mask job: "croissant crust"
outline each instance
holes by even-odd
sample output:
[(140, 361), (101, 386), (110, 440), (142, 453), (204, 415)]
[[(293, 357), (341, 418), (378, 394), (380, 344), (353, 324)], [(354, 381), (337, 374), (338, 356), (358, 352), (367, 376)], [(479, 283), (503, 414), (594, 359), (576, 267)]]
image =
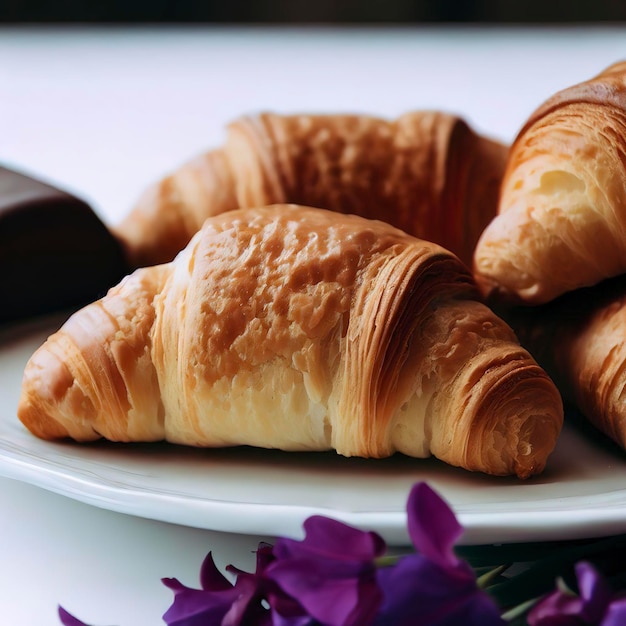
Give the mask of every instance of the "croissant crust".
[(511, 303), (542, 304), (568, 291), (591, 285), (626, 272), (626, 215), (623, 210), (626, 191), (626, 61), (614, 65), (593, 79), (567, 89), (553, 96), (531, 116), (512, 146), (503, 180), (498, 215), (485, 230), (478, 242), (474, 259), (475, 274), (483, 292), (494, 300)]
[(567, 401), (576, 406), (589, 422), (622, 447), (626, 449), (626, 415), (623, 409), (626, 399), (626, 278), (621, 276), (592, 287), (576, 290), (540, 307), (514, 309), (508, 313), (508, 318), (522, 342), (548, 371)]
[(481, 302), (470, 272), (456, 257), (437, 245), (410, 236), (382, 222), (303, 207), (275, 206), (261, 209), (238, 210), (210, 218), (172, 263), (137, 270), (101, 300), (78, 312), (34, 354), (25, 371), (18, 416), (36, 435), (46, 438), (71, 437), (82, 442), (102, 437), (118, 441), (167, 441), (194, 446), (230, 446), (244, 444), (288, 450), (336, 450), (345, 456), (386, 457), (398, 451), (418, 458), (432, 454), (450, 464), (498, 475), (515, 474), (523, 478), (542, 470), (558, 436), (563, 420), (560, 396), (550, 379), (518, 342), (510, 327)]
[(242, 117), (229, 125), (225, 145), (189, 161), (145, 191), (133, 209), (116, 229), (116, 234), (124, 244), (132, 264), (137, 267), (170, 261), (187, 243), (206, 218), (229, 210), (289, 202), (385, 221), (416, 236), (437, 242), (457, 255), (469, 265), (478, 236), (496, 213), (498, 191), (506, 162), (507, 146), (475, 133), (460, 117), (436, 111), (409, 112), (393, 122), (365, 115), (298, 115), (284, 116), (268, 113)]

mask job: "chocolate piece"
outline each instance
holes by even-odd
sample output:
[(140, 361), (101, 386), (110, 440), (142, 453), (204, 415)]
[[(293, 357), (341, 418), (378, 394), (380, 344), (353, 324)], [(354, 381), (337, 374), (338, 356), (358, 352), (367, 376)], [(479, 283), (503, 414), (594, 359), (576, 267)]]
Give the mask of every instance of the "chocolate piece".
[(0, 323), (71, 308), (75, 308), (100, 297), (129, 271), (121, 245), (87, 203), (70, 194), (34, 178), (0, 166), (0, 294)]

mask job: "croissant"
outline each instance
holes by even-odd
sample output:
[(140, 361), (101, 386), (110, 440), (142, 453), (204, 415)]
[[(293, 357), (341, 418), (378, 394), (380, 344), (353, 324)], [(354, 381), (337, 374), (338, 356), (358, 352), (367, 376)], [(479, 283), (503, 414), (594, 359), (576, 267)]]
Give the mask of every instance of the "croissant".
[(363, 115), (304, 115), (282, 116), (268, 113), (240, 118), (229, 125), (225, 145), (192, 160), (145, 191), (129, 214), (114, 230), (124, 246), (131, 264), (136, 267), (168, 262), (184, 247), (206, 218), (229, 210), (280, 203), (296, 203), (385, 221), (416, 236), (436, 242), (458, 255), (464, 262), (471, 264), (473, 250), (479, 235), (496, 213), (499, 184), (505, 169), (507, 146), (477, 134), (459, 117), (439, 112), (411, 112), (392, 122)]
[(542, 470), (560, 432), (563, 418), (560, 395), (546, 374), (519, 344), (511, 329), (481, 301), (469, 270), (450, 252), (378, 221), (293, 205), (232, 211), (209, 219), (173, 262), (136, 270), (102, 299), (75, 313), (33, 356), (25, 369), (18, 416), (36, 436), (48, 439), (70, 437), (76, 440), (153, 441), (164, 439), (177, 444), (212, 447), (248, 445), (289, 450), (334, 450), (345, 456), (386, 457), (397, 451), (417, 458), (432, 455), (453, 465), (497, 475), (515, 474), (523, 479)]
[(543, 306), (513, 309), (506, 315), (521, 341), (551, 376), (567, 401), (576, 406), (584, 417), (598, 429), (622, 447), (626, 449), (626, 413), (624, 409), (626, 396), (626, 276), (620, 276), (589, 288), (583, 288), (570, 292)]
[(502, 185), (498, 214), (484, 231), (476, 247), (474, 262), (475, 276), (482, 290), (492, 301), (533, 304), (545, 303), (568, 291), (595, 284), (605, 279), (626, 272), (626, 104), (626, 61), (613, 65), (592, 79), (559, 92), (538, 108), (523, 127), (512, 145)]

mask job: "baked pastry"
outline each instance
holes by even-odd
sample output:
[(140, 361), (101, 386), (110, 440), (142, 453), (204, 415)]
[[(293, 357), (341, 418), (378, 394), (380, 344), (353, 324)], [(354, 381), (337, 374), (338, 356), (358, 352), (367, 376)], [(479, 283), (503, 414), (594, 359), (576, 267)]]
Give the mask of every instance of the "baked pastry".
[(520, 339), (553, 378), (566, 400), (576, 405), (588, 421), (620, 445), (626, 448), (626, 415), (624, 399), (626, 380), (626, 283), (622, 277), (626, 271), (626, 142), (626, 61), (612, 65), (596, 77), (562, 91), (550, 98), (530, 117), (513, 144), (503, 182), (499, 214), (482, 234), (475, 252), (475, 275), (483, 292), (511, 324)]
[(509, 311), (506, 315), (524, 346), (528, 348), (554, 380), (566, 401), (574, 405), (589, 422), (619, 445), (626, 450), (626, 328), (626, 276), (619, 276), (589, 288), (582, 288), (568, 293), (545, 305), (537, 307), (520, 307)]
[(0, 166), (0, 267), (3, 294), (0, 310), (0, 324), (71, 308), (77, 308), (103, 295), (129, 271), (121, 245), (87, 202), (42, 180), (14, 169)]
[(460, 117), (440, 112), (421, 111), (405, 114), (393, 122), (363, 115), (298, 115), (284, 116), (267, 113), (238, 119), (229, 126), (225, 144), (187, 163), (148, 189), (130, 213), (115, 229), (134, 268), (168, 262), (184, 247), (206, 218), (233, 209), (281, 203), (296, 203), (385, 221), (416, 236), (433, 241), (452, 251), (469, 265), (478, 236), (496, 213), (498, 192), (506, 161), (507, 146), (476, 134)]
[(545, 303), (564, 293), (626, 272), (626, 65), (626, 61), (613, 65), (592, 79), (559, 92), (537, 109), (521, 130), (512, 146), (503, 183), (498, 215), (482, 234), (475, 252), (475, 274), (483, 292), (495, 301), (535, 304)]
[(165, 440), (179, 444), (214, 447), (248, 445), (289, 450), (335, 450), (345, 456), (386, 457), (397, 451), (416, 457), (434, 456), (453, 465), (497, 475), (515, 474), (523, 479), (542, 470), (557, 440), (563, 421), (561, 398), (552, 381), (519, 344), (512, 330), (481, 301), (469, 270), (450, 252), (378, 221), (297, 206), (276, 206), (232, 211), (209, 219), (172, 263), (136, 270), (105, 297), (78, 312), (32, 356), (25, 370), (18, 416), (35, 435), (48, 439), (71, 437), (76, 440), (152, 441)]

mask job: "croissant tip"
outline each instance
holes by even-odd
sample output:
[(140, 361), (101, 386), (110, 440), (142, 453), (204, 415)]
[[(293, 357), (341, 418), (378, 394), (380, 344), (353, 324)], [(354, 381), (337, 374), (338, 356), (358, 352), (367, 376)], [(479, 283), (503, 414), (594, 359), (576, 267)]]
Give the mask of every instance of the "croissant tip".
[(17, 416), (21, 422), (32, 434), (41, 439), (48, 440), (60, 440), (69, 438), (70, 434), (65, 427), (35, 403), (31, 401), (27, 394), (23, 394), (18, 406)]
[(544, 471), (547, 464), (547, 456), (542, 453), (541, 456), (543, 459), (540, 463), (535, 455), (530, 463), (516, 463), (513, 472), (516, 477), (521, 480), (527, 480), (542, 473)]

